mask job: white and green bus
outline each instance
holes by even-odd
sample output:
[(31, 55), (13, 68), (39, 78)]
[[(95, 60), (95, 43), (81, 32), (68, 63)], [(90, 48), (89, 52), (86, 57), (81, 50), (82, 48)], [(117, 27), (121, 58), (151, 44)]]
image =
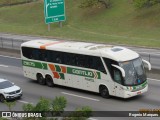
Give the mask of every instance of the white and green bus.
[(65, 41), (39, 40), (33, 40), (23, 43), (21, 46), (21, 54), (23, 69), (24, 76), (31, 79), (35, 80), (42, 85), (46, 85), (50, 87), (55, 85), (55, 84), (74, 88), (100, 93), (102, 97), (108, 98), (110, 96), (116, 96), (124, 98), (127, 98), (141, 94), (147, 91), (148, 89), (147, 79), (145, 69), (143, 63), (147, 64), (150, 71), (152, 65), (147, 61), (142, 59), (139, 54), (129, 49), (123, 47), (115, 46), (100, 44), (80, 42)]

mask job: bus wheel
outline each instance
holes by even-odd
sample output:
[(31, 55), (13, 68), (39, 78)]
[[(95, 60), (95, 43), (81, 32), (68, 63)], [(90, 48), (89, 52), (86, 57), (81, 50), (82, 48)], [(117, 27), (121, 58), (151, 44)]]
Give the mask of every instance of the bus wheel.
[(5, 98), (1, 93), (0, 97), (0, 101), (3, 102), (5, 101)]
[(45, 80), (41, 74), (37, 74), (37, 80), (39, 84), (44, 85), (45, 85)]
[(47, 75), (46, 78), (46, 82), (47, 86), (52, 87), (54, 86), (53, 80), (51, 76)]
[(103, 98), (109, 98), (110, 97), (108, 89), (106, 86), (100, 86), (100, 93)]

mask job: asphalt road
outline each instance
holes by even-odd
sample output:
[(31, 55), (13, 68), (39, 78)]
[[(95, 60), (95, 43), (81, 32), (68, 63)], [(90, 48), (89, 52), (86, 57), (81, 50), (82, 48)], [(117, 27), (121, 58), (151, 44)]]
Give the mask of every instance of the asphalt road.
[[(12, 109), (15, 110), (22, 110), (22, 106), (27, 103), (29, 103), (36, 104), (40, 97), (44, 97), (49, 99), (53, 99), (57, 96), (65, 96), (67, 99), (67, 106), (65, 110), (69, 111), (70, 109), (71, 111), (79, 107), (85, 106), (89, 106), (95, 111), (137, 111), (140, 109), (160, 109), (160, 100), (159, 98), (160, 94), (159, 89), (160, 91), (160, 78), (159, 74), (156, 74), (156, 79), (148, 79), (149, 87), (149, 91), (145, 94), (128, 99), (123, 99), (115, 97), (111, 97), (110, 99), (105, 99), (100, 97), (99, 94), (68, 88), (63, 87), (59, 86), (52, 88), (45, 86), (40, 85), (33, 81), (24, 77), (22, 72), (21, 63), (20, 59), (11, 58), (0, 56), (0, 77), (8, 79), (18, 85), (23, 89), (23, 96), (21, 100), (16, 100), (16, 106)], [(107, 118), (101, 117), (93, 117), (89, 119), (92, 120), (112, 120), (116, 119), (121, 120), (128, 120), (128, 118), (119, 118), (111, 117)], [(6, 111), (9, 109), (2, 103), (0, 103), (0, 111)], [(145, 118), (130, 118), (131, 120), (134, 119), (147, 119)], [(157, 120), (157, 118), (146, 118), (149, 119), (153, 119)], [(151, 76), (149, 77), (154, 77), (155, 75)]]

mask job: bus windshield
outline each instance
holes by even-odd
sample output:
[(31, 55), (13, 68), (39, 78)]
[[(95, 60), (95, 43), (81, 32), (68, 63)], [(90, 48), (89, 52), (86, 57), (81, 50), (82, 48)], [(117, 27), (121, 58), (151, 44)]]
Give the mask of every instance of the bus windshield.
[(137, 85), (138, 85), (144, 82), (145, 80), (146, 82), (146, 76), (143, 64), (141, 58), (136, 58), (138, 59), (130, 60), (132, 61), (121, 62), (120, 65), (124, 70), (125, 72), (124, 85), (128, 86)]

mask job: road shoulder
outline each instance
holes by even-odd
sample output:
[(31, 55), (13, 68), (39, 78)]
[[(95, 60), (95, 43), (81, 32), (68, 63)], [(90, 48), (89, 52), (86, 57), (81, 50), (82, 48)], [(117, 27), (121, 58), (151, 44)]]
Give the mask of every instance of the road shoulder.
[(0, 55), (2, 55), (7, 56), (20, 58), (20, 51), (19, 50), (15, 50), (11, 49), (0, 48)]

